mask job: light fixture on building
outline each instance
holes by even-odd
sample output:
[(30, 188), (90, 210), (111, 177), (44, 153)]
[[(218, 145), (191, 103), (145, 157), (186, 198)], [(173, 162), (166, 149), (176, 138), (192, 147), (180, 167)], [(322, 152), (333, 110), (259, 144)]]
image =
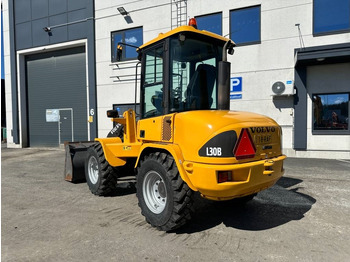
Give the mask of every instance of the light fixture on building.
[(117, 9), (122, 16), (123, 16), (125, 20), (128, 24), (133, 23), (133, 22), (132, 18), (131, 18), (129, 13), (126, 11), (124, 7), (118, 7)]
[(43, 30), (48, 33), (52, 32), (51, 31), (51, 28), (49, 27), (44, 27)]
[(118, 7), (117, 9), (121, 15), (126, 16), (129, 14), (125, 9), (124, 7)]
[(316, 60), (319, 62), (321, 62), (325, 60), (325, 58), (317, 58)]

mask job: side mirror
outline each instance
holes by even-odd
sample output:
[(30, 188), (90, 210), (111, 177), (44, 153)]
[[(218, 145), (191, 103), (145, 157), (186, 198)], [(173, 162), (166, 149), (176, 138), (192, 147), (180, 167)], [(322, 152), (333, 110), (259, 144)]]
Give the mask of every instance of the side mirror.
[(230, 40), (226, 42), (223, 47), (222, 60), (223, 61), (227, 61), (227, 52), (231, 55), (233, 55), (234, 51), (234, 49), (232, 49), (236, 46), (235, 43), (231, 40)]
[(119, 114), (118, 110), (108, 110), (107, 113), (107, 117), (110, 118), (118, 118), (119, 116)]
[(233, 55), (234, 54), (234, 50), (233, 47), (230, 47), (228, 50), (228, 54)]

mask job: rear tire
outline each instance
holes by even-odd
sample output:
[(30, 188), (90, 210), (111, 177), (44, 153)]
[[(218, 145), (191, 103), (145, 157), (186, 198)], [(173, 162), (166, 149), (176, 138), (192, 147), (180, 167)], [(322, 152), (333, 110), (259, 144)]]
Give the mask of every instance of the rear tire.
[(243, 206), (252, 200), (253, 200), (253, 198), (258, 194), (256, 193), (254, 194), (249, 195), (242, 197), (236, 198), (224, 201), (219, 201), (218, 203), (228, 204), (231, 205), (231, 204), (234, 205), (238, 205)]
[(85, 162), (85, 174), (86, 180), (91, 192), (96, 195), (102, 196), (109, 195), (116, 191), (117, 175), (114, 169), (109, 164), (105, 158), (102, 146), (99, 142), (97, 144), (91, 147), (87, 150), (88, 156)]
[(239, 198), (237, 198), (236, 201), (241, 204), (245, 204), (252, 200), (253, 200), (253, 198), (258, 194), (256, 193), (254, 194), (249, 195)]
[(160, 230), (165, 231), (169, 231), (177, 228), (185, 224), (191, 219), (193, 202), (193, 192), (183, 180), (180, 175), (175, 162), (172, 156), (165, 153), (156, 152), (158, 153), (152, 153), (144, 158), (139, 165), (137, 176), (137, 195), (142, 214), (148, 223)]

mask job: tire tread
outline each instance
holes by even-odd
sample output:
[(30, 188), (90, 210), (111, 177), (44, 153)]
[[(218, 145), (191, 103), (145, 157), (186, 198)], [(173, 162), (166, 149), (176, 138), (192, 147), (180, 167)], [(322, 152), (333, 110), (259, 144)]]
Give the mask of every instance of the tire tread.
[[(174, 158), (170, 155), (162, 152), (156, 152), (145, 156), (140, 162), (137, 170), (139, 174), (140, 167), (141, 167), (144, 162), (150, 159), (156, 161), (162, 165), (165, 169), (170, 180), (173, 192), (173, 208), (170, 217), (166, 223), (162, 225), (152, 225), (150, 221), (146, 218), (146, 222), (150, 224), (160, 230), (165, 231), (170, 231), (178, 228), (184, 225), (191, 219), (193, 211), (193, 191), (189, 187), (182, 179), (177, 168)], [(140, 196), (141, 192), (137, 191), (137, 196), (139, 200), (138, 204), (141, 209), (141, 214), (145, 216), (140, 204), (140, 200), (142, 196)]]
[(118, 178), (116, 173), (112, 166), (110, 166), (108, 162), (105, 158), (105, 157), (102, 146), (100, 143), (96, 143), (93, 147), (97, 154), (99, 163), (101, 168), (100, 173), (100, 184), (97, 190), (90, 189), (93, 194), (100, 196), (106, 196), (111, 194), (116, 191), (117, 179)]

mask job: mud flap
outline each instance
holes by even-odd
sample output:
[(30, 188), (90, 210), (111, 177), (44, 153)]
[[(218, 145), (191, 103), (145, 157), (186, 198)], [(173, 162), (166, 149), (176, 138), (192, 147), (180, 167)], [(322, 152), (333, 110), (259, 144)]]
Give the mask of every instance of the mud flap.
[(85, 182), (85, 160), (87, 156), (87, 149), (92, 146), (97, 142), (93, 141), (87, 141), (83, 142), (65, 142), (65, 161), (64, 180), (75, 183), (80, 182)]

